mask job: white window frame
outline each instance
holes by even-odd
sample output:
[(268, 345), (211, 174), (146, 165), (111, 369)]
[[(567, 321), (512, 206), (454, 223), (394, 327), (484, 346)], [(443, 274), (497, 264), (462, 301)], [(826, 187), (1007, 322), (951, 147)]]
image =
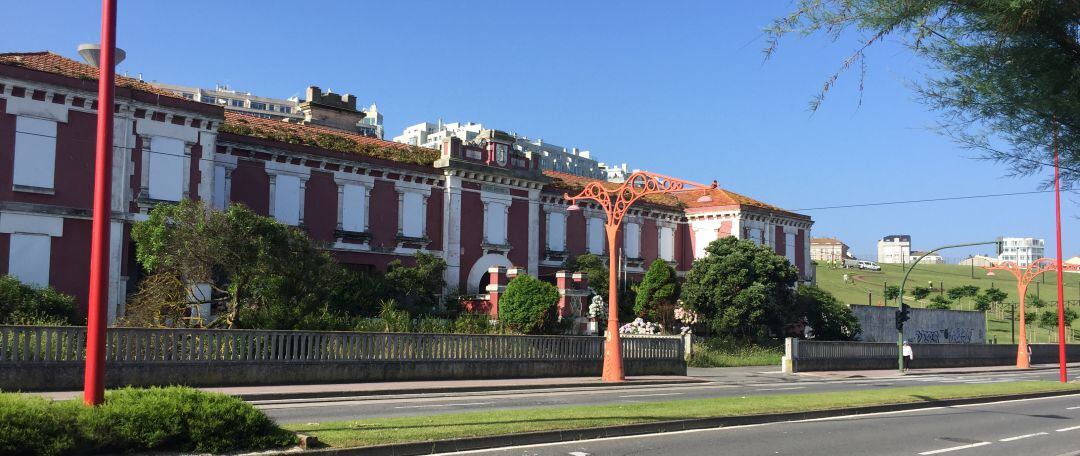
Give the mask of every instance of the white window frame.
[(39, 193), (51, 193), (55, 186), (55, 164), (57, 148), (57, 122), (53, 120), (30, 116), (18, 115), (16, 119), (13, 165), (13, 189), (17, 191), (25, 191)]
[(669, 262), (674, 261), (675, 239), (675, 229), (669, 226), (663, 225), (658, 227), (658, 254), (661, 259)]
[(350, 232), (369, 232), (369, 209), (371, 190), (369, 186), (361, 183), (350, 182), (339, 185), (339, 200), (340, 204), (339, 217), (339, 229)]
[(146, 194), (149, 199), (161, 201), (179, 201), (187, 196), (187, 186), (189, 185), (190, 145), (181, 139), (161, 136), (144, 137), (144, 170)]
[(426, 235), (426, 230), (427, 196), (421, 192), (398, 188), (398, 203), (399, 207), (398, 214), (398, 232), (400, 236), (411, 238), (424, 238)]
[(546, 242), (547, 250), (558, 252), (566, 251), (566, 240), (567, 214), (561, 211), (553, 211), (548, 212), (546, 232), (547, 237)]
[(599, 217), (586, 217), (587, 252), (596, 255), (602, 255), (604, 252), (604, 248), (606, 241), (605, 222), (603, 218)]
[(641, 258), (641, 224), (637, 222), (627, 222), (623, 224), (623, 247), (626, 258)]
[[(299, 226), (303, 218), (304, 189), (306, 180), (299, 176), (292, 174), (275, 174), (270, 176), (271, 188), (270, 203), (270, 215), (280, 222), (292, 226)], [(295, 180), (295, 187), (291, 185)], [(291, 190), (295, 188), (295, 194)]]

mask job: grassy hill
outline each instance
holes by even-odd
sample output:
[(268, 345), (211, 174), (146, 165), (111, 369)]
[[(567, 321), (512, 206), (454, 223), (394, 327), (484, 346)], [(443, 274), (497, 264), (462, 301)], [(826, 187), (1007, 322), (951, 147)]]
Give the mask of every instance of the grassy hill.
[[(906, 302), (916, 307), (924, 307), (929, 303), (928, 299), (918, 302), (912, 300), (910, 290), (917, 286), (927, 287), (933, 281), (933, 292), (931, 296), (944, 290), (965, 285), (973, 285), (983, 289), (994, 287), (1008, 293), (1005, 309), (995, 309), (988, 313), (988, 340), (992, 342), (996, 338), (998, 343), (1009, 343), (1011, 339), (1011, 326), (1003, 311), (1009, 308), (1009, 303), (1017, 303), (1016, 280), (1008, 273), (996, 270), (994, 276), (987, 276), (986, 271), (976, 267), (973, 275), (970, 267), (954, 265), (919, 265), (910, 275), (905, 286)], [(882, 264), (882, 271), (870, 271), (855, 269), (832, 268), (820, 263), (816, 270), (818, 286), (834, 294), (843, 303), (885, 305), (883, 290), (886, 285), (899, 285), (904, 272), (900, 265)], [(1050, 304), (1042, 309), (1029, 308), (1027, 312), (1051, 310), (1056, 303), (1056, 274), (1051, 272), (1042, 275), (1028, 287), (1028, 295), (1037, 294)], [(1080, 311), (1080, 273), (1064, 273), (1066, 304)], [(1033, 342), (1056, 342), (1056, 329), (1037, 327), (1029, 322), (1029, 339)], [(952, 304), (955, 310), (971, 310), (974, 306), (969, 297)], [(1080, 340), (1080, 331), (1073, 330), (1073, 341)], [(849, 283), (845, 284), (843, 280), (844, 273), (849, 276)], [(897, 306), (895, 300), (887, 304), (891, 306)], [(1074, 322), (1074, 326), (1080, 326), (1080, 323)]]

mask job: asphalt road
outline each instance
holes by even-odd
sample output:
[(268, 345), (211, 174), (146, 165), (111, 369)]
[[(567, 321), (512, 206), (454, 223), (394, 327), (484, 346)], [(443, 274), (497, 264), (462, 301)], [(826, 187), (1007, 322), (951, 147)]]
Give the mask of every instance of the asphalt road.
[(421, 415), (506, 409), (699, 399), (716, 397), (860, 390), (904, 386), (991, 383), (1041, 379), (1056, 380), (1057, 371), (1044, 371), (935, 375), (911, 375), (902, 377), (831, 380), (769, 372), (770, 366), (743, 369), (695, 370), (690, 375), (711, 381), (695, 384), (640, 386), (612, 386), (600, 388), (564, 388), (456, 393), (440, 393), (407, 395), (251, 401), (280, 423), (324, 422), (356, 419)]
[(551, 455), (568, 456), (651, 455), (707, 456), (772, 455), (824, 456), (847, 455), (886, 455), (1005, 456), (1026, 455), (1035, 456), (1080, 455), (1080, 394), (1062, 397), (940, 408), (849, 417), (668, 433), (457, 453), (452, 454), (483, 456), (534, 456)]

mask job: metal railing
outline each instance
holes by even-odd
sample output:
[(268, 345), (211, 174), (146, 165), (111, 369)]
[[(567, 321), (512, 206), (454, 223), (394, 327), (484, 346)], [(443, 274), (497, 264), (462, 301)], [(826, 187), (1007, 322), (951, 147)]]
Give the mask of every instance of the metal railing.
[[(430, 334), (408, 333), (365, 333), (351, 332), (110, 328), (106, 334), (106, 362), (274, 362), (349, 361), (528, 360), (600, 360), (603, 355), (602, 339), (598, 337), (556, 336)], [(22, 326), (0, 326), (0, 363), (27, 362), (82, 362), (85, 358), (86, 327)], [(622, 342), (624, 359), (683, 359), (683, 340), (679, 336), (623, 337)]]

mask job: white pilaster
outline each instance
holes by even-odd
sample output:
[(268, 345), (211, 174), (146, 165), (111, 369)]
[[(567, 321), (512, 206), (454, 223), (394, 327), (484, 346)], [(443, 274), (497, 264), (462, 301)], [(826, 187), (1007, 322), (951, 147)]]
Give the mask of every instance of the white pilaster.
[(528, 236), (528, 263), (527, 267), (529, 274), (536, 278), (539, 274), (539, 262), (540, 258), (539, 247), (540, 243), (539, 234), (539, 207), (540, 191), (532, 188), (529, 192), (529, 223)]

